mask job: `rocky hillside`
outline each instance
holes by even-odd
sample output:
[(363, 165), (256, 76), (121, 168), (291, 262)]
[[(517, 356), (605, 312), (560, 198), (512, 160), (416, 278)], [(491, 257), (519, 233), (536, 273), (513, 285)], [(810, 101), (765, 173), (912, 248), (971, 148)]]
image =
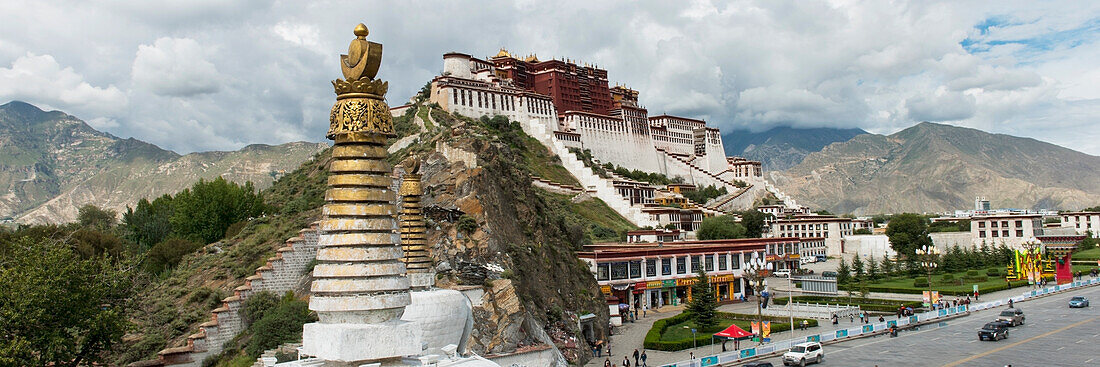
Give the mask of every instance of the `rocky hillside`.
[(62, 223), (72, 221), (80, 205), (91, 204), (121, 212), (129, 205), (144, 197), (150, 198), (182, 190), (201, 178), (212, 179), (220, 176), (239, 183), (251, 181), (260, 189), (268, 187), (274, 179), (292, 170), (324, 148), (327, 144), (298, 142), (274, 146), (252, 145), (234, 152), (206, 152), (181, 155), (135, 139), (122, 139), (95, 130), (77, 118), (58, 111), (44, 111), (32, 105), (16, 101), (0, 106), (0, 188), (5, 188), (0, 193), (0, 218), (14, 219), (24, 223)]
[(807, 154), (819, 151), (826, 146), (835, 142), (843, 142), (867, 132), (861, 129), (813, 128), (774, 127), (768, 130), (754, 133), (748, 130), (733, 130), (725, 132), (722, 137), (726, 153), (730, 156), (739, 156), (754, 160), (761, 161), (765, 171), (774, 171), (785, 170), (798, 164), (804, 159)]
[(971, 208), (975, 196), (985, 196), (996, 207), (1078, 209), (1100, 203), (1100, 158), (1032, 139), (989, 133), (973, 129), (925, 122), (888, 136), (864, 134), (845, 142), (831, 144), (820, 152), (810, 154), (798, 165), (784, 172), (772, 172), (770, 178), (785, 192), (805, 204), (838, 213), (869, 214), (873, 213), (934, 212)]
[[(550, 341), (573, 363), (585, 361), (592, 356), (577, 328), (578, 316), (590, 313), (597, 315), (595, 325), (598, 336), (607, 324), (607, 308), (595, 280), (574, 254), (583, 244), (608, 232), (634, 228), (596, 198), (563, 198), (532, 186), (531, 172), (565, 171), (547, 149), (503, 118), (476, 120), (452, 116), (442, 111), (423, 106), (395, 119), (396, 131), (411, 136), (399, 146), (392, 146), (389, 162), (395, 166), (395, 179), (405, 172), (400, 163), (411, 157), (420, 160), (425, 194), (423, 198), (431, 255), (438, 274), (437, 286), (448, 288), (476, 287), (484, 290), (483, 304), (474, 308), (475, 325), (470, 345), (480, 355), (504, 354)], [(119, 364), (153, 358), (158, 350), (185, 344), (187, 335), (194, 334), (213, 308), (282, 245), (283, 241), (318, 219), (326, 182), (327, 149), (262, 192), (266, 201), (277, 213), (249, 221), (238, 234), (187, 256), (173, 272), (153, 282), (142, 294), (135, 332), (125, 338), (129, 343), (115, 361)], [(235, 358), (249, 359), (232, 348), (219, 357), (222, 362)], [(308, 297), (308, 273), (296, 293), (301, 297)], [(601, 221), (586, 219), (594, 213)]]

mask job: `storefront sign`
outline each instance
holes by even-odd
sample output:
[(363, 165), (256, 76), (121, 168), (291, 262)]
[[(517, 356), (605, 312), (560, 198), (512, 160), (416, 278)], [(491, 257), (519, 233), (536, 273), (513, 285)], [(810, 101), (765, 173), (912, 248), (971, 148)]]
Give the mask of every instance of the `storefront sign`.
[(691, 278), (686, 278), (676, 279), (676, 286), (689, 286), (696, 283), (697, 279), (693, 277)]
[(675, 288), (677, 285), (675, 280), (663, 280), (662, 283), (665, 288)]
[(725, 274), (727, 275), (720, 275), (712, 276), (710, 280), (713, 283), (724, 283), (734, 281), (735, 279), (734, 275), (730, 274)]
[(635, 291), (644, 290), (647, 288), (647, 283), (645, 282), (637, 282), (634, 287)]
[(661, 281), (650, 281), (646, 283), (646, 288), (649, 289), (657, 289), (662, 288), (664, 283)]
[(610, 295), (611, 293), (611, 287), (608, 285), (604, 285), (602, 286), (601, 287), (601, 292), (605, 294), (606, 295)]

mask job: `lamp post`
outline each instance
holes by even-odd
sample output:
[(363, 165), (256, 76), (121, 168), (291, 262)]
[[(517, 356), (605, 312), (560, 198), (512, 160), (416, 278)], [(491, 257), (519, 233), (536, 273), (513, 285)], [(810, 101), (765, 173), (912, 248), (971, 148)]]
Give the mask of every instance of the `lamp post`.
[(761, 335), (759, 335), (760, 339), (759, 344), (763, 343), (763, 338), (762, 333), (763, 329), (762, 318), (762, 304), (763, 300), (761, 294), (765, 287), (763, 282), (772, 265), (762, 258), (753, 253), (752, 258), (742, 264), (742, 277), (748, 279), (757, 297), (758, 314), (757, 320), (757, 324)]
[(938, 249), (933, 245), (924, 245), (914, 251), (921, 259), (921, 266), (925, 267), (928, 281), (929, 306), (932, 306), (932, 272), (939, 266), (936, 262), (937, 257), (940, 253)]
[(697, 348), (696, 334), (697, 330), (697, 329), (689, 327), (690, 326), (683, 326), (684, 329), (690, 329), (691, 333), (692, 331), (693, 339), (692, 337), (693, 343), (693, 349)]

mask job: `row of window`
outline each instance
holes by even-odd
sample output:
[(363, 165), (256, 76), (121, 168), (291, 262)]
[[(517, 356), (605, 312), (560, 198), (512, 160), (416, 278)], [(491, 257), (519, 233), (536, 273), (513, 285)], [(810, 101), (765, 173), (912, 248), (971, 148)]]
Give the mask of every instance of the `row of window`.
[[(998, 228), (998, 222), (1001, 228), (1009, 228), (1010, 221), (1006, 220), (1000, 221), (989, 221), (989, 227), (994, 228)], [(1023, 220), (1016, 220), (1012, 222), (1016, 228), (1023, 228)], [(981, 228), (986, 228), (987, 221), (978, 221), (977, 224), (978, 228), (983, 229)]]
[[(994, 230), (988, 231), (988, 237), (1010, 237), (1010, 230), (1004, 229), (1006, 230)], [(1024, 232), (1021, 228), (1014, 231), (1015, 237), (1020, 238), (1024, 237)], [(987, 231), (981, 229), (978, 233), (980, 238), (987, 238)]]
[(617, 280), (642, 279), (643, 272), (646, 279), (660, 276), (693, 274), (702, 269), (707, 272), (732, 270), (740, 268), (742, 258), (741, 254), (708, 254), (706, 255), (683, 256), (672, 258), (665, 258), (603, 263), (597, 264), (597, 280), (602, 281)]

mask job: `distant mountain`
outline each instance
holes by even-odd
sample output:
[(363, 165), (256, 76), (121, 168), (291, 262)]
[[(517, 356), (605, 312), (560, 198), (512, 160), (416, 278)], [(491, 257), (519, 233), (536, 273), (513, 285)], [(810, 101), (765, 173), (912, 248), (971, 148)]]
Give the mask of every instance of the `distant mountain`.
[(252, 181), (258, 188), (268, 187), (276, 176), (294, 169), (328, 145), (321, 143), (294, 142), (275, 146), (251, 145), (235, 152), (207, 152), (182, 155), (133, 138), (123, 139), (95, 130), (79, 119), (59, 111), (45, 111), (24, 102), (15, 101), (0, 106), (0, 219), (7, 218), (26, 223), (60, 223), (74, 220), (78, 207), (89, 203), (121, 212), (141, 198), (177, 192), (201, 178), (210, 179), (220, 176), (238, 182)]
[(858, 136), (846, 142), (834, 143), (819, 152), (809, 154), (801, 163), (784, 172), (771, 172), (770, 177), (783, 191), (807, 205), (837, 213), (861, 214), (911, 212), (936, 212), (970, 208), (976, 195), (988, 198), (995, 207), (1024, 208), (1076, 209), (1100, 204), (1100, 158), (1034, 139), (987, 133), (973, 129), (925, 122), (888, 136), (868, 134)]
[(776, 127), (765, 131), (755, 133), (748, 130), (737, 130), (727, 131), (722, 137), (726, 154), (730, 156), (739, 156), (762, 162), (765, 171), (784, 170), (800, 163), (807, 154), (819, 151), (826, 146), (833, 143), (847, 141), (853, 137), (868, 133), (860, 128), (845, 129), (829, 128), (808, 128)]

